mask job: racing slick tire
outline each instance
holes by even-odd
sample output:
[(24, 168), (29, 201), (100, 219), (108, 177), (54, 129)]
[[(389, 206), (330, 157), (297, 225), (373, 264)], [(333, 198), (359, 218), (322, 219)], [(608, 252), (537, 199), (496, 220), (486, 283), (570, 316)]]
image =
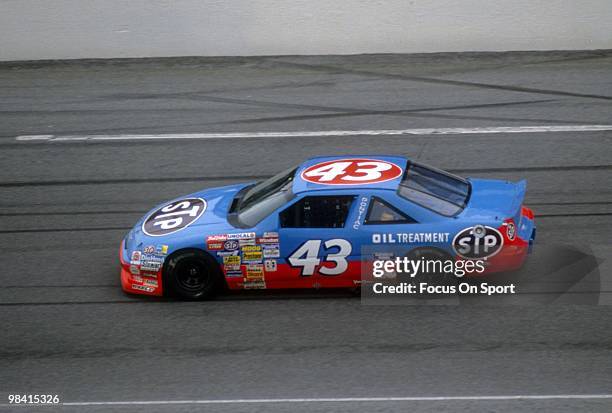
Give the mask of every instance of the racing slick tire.
[[(414, 261), (422, 259), (426, 261), (428, 260), (444, 262), (448, 260), (454, 261), (453, 257), (447, 252), (437, 248), (431, 247), (422, 247), (409, 251), (406, 257)], [(428, 284), (443, 285), (454, 285), (457, 283), (457, 279), (454, 275), (446, 274), (443, 272), (423, 272), (423, 271), (414, 275), (412, 281), (423, 282), (427, 282)]]
[(170, 294), (178, 298), (186, 300), (203, 300), (212, 298), (223, 286), (223, 275), (217, 263), (210, 255), (203, 251), (196, 249), (187, 249), (178, 251), (169, 257), (166, 261), (163, 272), (164, 286)]

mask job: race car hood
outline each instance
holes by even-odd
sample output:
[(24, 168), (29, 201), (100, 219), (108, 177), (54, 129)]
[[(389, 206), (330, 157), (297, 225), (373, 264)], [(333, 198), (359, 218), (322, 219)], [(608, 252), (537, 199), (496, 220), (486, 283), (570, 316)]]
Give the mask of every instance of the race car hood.
[[(186, 198), (195, 197), (204, 199), (207, 204), (206, 210), (200, 218), (191, 225), (191, 227), (199, 227), (213, 225), (227, 225), (227, 215), (232, 201), (237, 193), (246, 186), (253, 183), (240, 184), (221, 187), (199, 191), (181, 198)], [(198, 231), (202, 231), (201, 227)]]
[[(145, 245), (154, 244), (163, 244), (171, 246), (171, 250), (188, 245), (203, 244), (207, 235), (227, 232), (235, 229), (227, 222), (227, 214), (231, 203), (236, 193), (252, 183), (243, 183), (227, 186), (207, 189), (179, 197), (161, 204), (152, 209), (139, 220), (126, 237), (125, 242), (125, 248), (128, 253)], [(187, 199), (199, 199), (203, 201), (203, 212), (192, 222), (187, 226), (179, 230), (166, 235), (154, 236), (143, 231), (143, 223), (154, 213), (163, 207)]]

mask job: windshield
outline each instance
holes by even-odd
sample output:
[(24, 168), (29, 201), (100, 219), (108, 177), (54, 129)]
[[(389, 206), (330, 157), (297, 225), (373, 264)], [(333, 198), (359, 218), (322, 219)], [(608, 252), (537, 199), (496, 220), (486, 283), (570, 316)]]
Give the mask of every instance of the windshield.
[(286, 203), (293, 198), (292, 185), (297, 167), (293, 167), (257, 184), (248, 190), (237, 207), (238, 219), (241, 224), (248, 227), (254, 226), (275, 210)]
[(415, 203), (425, 207), (445, 216), (452, 216), (457, 214), (463, 210), (466, 206), (470, 191), (470, 187), (469, 182), (462, 178), (424, 165), (411, 163), (398, 190), (399, 195)]

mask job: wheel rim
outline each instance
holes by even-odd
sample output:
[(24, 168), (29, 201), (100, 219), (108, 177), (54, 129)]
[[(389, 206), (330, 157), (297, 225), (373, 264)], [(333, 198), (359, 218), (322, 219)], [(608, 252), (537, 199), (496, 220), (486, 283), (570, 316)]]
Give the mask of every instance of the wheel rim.
[(178, 284), (184, 290), (192, 292), (197, 292), (203, 289), (206, 285), (210, 277), (210, 273), (204, 264), (195, 260), (185, 260), (178, 263), (175, 271)]
[[(414, 255), (415, 259), (419, 259), (423, 258), (427, 260), (443, 260), (448, 259), (448, 256), (440, 251), (434, 250), (418, 250)], [(429, 283), (434, 282), (439, 283), (442, 281), (446, 281), (447, 277), (442, 278), (439, 276), (447, 274), (437, 274), (426, 272), (421, 280)], [(416, 274), (421, 278), (424, 274)]]

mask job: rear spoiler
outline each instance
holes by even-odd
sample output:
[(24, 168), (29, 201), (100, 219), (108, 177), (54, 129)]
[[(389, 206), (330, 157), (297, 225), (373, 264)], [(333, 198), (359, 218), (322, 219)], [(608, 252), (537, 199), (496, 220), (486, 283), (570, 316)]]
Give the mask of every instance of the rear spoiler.
[(522, 206), (526, 193), (527, 185), (527, 181), (524, 179), (515, 183), (515, 189), (511, 205), (509, 210), (508, 217), (512, 217), (516, 225), (520, 225), (522, 214)]

